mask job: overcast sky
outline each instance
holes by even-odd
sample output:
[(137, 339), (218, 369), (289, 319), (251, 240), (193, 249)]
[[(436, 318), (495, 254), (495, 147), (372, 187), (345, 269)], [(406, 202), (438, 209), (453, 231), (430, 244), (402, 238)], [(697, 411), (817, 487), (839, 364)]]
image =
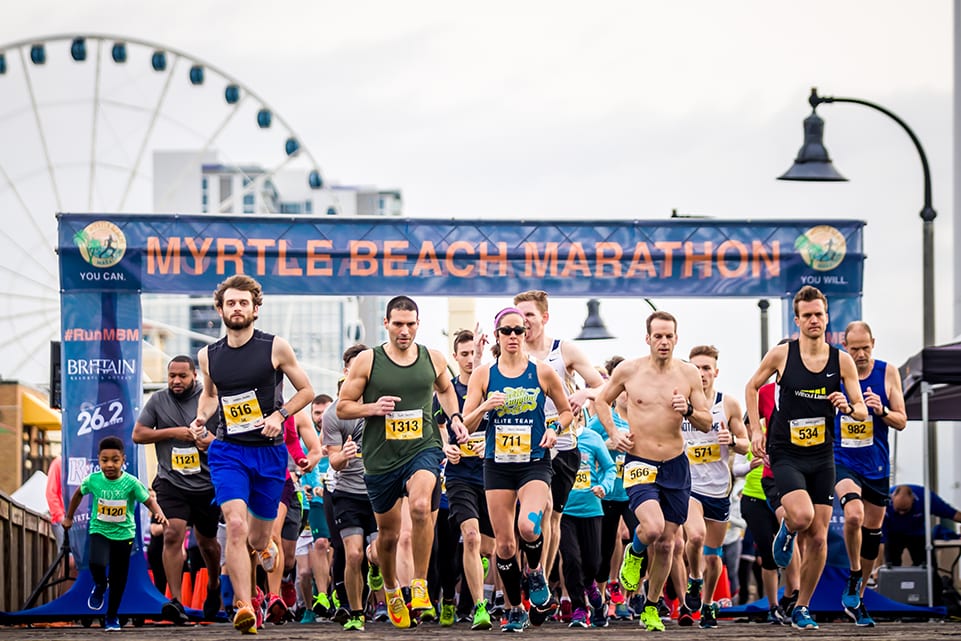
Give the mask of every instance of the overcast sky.
[[(407, 216), (473, 217), (664, 219), (672, 210), (727, 219), (848, 217), (867, 221), (863, 317), (876, 329), (877, 356), (899, 364), (921, 347), (921, 170), (908, 137), (886, 117), (856, 105), (824, 105), (818, 110), (826, 122), (826, 145), (848, 184), (778, 183), (800, 146), (809, 90), (876, 101), (905, 118), (923, 142), (931, 163), (937, 219), (937, 339), (951, 338), (951, 264), (952, 3), (946, 0), (920, 2), (812, 0), (804, 3), (758, 1), (644, 2), (290, 2), (55, 2), (36, 0), (6, 11), (0, 24), (0, 43), (63, 33), (103, 33), (153, 40), (210, 62), (258, 92), (294, 128), (331, 181), (401, 189)], [(688, 301), (661, 299), (654, 303), (679, 315), (679, 355), (698, 343), (714, 343), (721, 351), (719, 387), (739, 394), (760, 357), (756, 301)], [(643, 339), (644, 303), (606, 299), (601, 314), (619, 341), (590, 349), (632, 356), (647, 352)], [(556, 301), (551, 331), (562, 338), (576, 335), (585, 314), (584, 300)], [(425, 319), (421, 339), (441, 347), (442, 312)], [(492, 300), (477, 304), (484, 321), (508, 301)], [(771, 324), (772, 341), (782, 333), (776, 304)]]

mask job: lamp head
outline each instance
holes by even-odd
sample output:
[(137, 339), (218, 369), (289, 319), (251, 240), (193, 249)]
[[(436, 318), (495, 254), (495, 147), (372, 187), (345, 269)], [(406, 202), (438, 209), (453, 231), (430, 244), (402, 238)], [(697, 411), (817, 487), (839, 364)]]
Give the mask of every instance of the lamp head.
[(834, 167), (823, 142), (824, 121), (813, 111), (804, 121), (804, 142), (791, 168), (777, 179), (781, 180), (808, 181), (848, 181)]
[(583, 325), (582, 330), (575, 340), (598, 340), (615, 338), (609, 332), (599, 314), (599, 306), (600, 302), (596, 299), (590, 299), (587, 303), (588, 311), (588, 315)]

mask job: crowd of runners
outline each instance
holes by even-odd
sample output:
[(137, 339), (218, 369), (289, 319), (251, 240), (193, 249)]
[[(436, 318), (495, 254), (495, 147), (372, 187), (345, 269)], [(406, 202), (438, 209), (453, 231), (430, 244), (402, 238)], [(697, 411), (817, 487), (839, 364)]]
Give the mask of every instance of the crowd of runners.
[[(819, 627), (808, 607), (826, 561), (828, 528), (835, 494), (842, 504), (850, 577), (838, 600), (857, 626), (875, 625), (861, 598), (877, 559), (889, 489), (888, 430), (905, 428), (906, 416), (898, 369), (873, 357), (874, 338), (866, 322), (853, 322), (845, 329), (843, 351), (825, 342), (829, 303), (820, 291), (807, 285), (793, 299), (798, 336), (769, 350), (742, 393), (716, 389), (719, 355), (713, 345), (694, 346), (685, 358), (677, 356), (678, 320), (663, 310), (646, 318), (647, 355), (593, 365), (575, 343), (548, 336), (548, 295), (540, 290), (520, 293), (493, 318), (493, 332), (456, 330), (451, 356), (417, 343), (419, 307), (406, 295), (390, 299), (383, 316), (388, 342), (372, 347), (353, 345), (343, 354), (344, 376), (335, 394), (316, 393), (288, 341), (254, 328), (264, 294), (256, 280), (236, 275), (222, 282), (213, 296), (227, 333), (196, 356), (177, 356), (168, 365), (168, 388), (151, 396), (133, 430), (134, 443), (154, 443), (158, 464), (153, 500), (136, 482), (113, 494), (106, 487), (127, 477), (112, 456), (124, 454), (122, 441), (101, 444), (102, 479), (82, 485), (67, 514), (69, 527), (83, 493), (101, 501), (146, 501), (162, 529), (162, 569), (171, 595), (162, 616), (179, 624), (190, 619), (180, 587), (188, 533), (198, 552), (191, 566), (207, 569), (203, 617), (214, 621), (225, 610), (237, 631), (253, 634), (266, 623), (334, 621), (346, 630), (362, 631), (373, 619), (404, 629), (430, 621), (477, 630), (516, 632), (551, 621), (582, 628), (607, 626), (610, 619), (636, 620), (650, 632), (671, 625), (717, 627), (719, 582), (728, 581), (724, 558), (732, 511), (742, 515), (761, 564), (759, 596), (768, 597), (768, 621), (807, 630)], [(117, 616), (117, 535), (96, 528), (121, 526), (107, 509), (91, 519), (92, 608), (108, 597), (107, 620)]]

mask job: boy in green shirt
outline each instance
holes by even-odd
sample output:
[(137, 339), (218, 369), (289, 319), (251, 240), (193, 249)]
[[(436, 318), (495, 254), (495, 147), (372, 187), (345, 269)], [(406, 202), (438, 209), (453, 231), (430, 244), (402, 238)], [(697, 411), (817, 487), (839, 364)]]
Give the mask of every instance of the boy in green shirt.
[(109, 566), (109, 584), (112, 588), (109, 596), (104, 627), (106, 631), (120, 631), (118, 612), (127, 581), (132, 544), (136, 531), (134, 519), (135, 502), (144, 503), (158, 521), (166, 526), (167, 520), (156, 500), (150, 496), (146, 487), (135, 477), (123, 471), (125, 462), (124, 445), (121, 439), (111, 436), (101, 440), (98, 447), (100, 471), (87, 476), (73, 495), (63, 521), (63, 527), (68, 530), (72, 525), (73, 517), (84, 495), (92, 494), (89, 534), (90, 547), (89, 570), (95, 583), (87, 603), (90, 610), (101, 610), (108, 585), (107, 567)]

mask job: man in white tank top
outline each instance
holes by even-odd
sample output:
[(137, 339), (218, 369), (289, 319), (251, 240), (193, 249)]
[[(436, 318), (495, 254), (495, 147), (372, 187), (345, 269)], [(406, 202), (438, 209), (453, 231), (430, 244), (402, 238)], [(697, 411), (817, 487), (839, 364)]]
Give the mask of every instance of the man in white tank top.
[(722, 564), (723, 543), (730, 514), (730, 495), (732, 488), (732, 476), (730, 464), (730, 451), (742, 454), (746, 453), (750, 445), (740, 405), (733, 396), (714, 391), (714, 383), (718, 373), (717, 363), (718, 351), (714, 346), (703, 345), (692, 348), (689, 358), (698, 370), (706, 398), (711, 405), (712, 429), (706, 433), (692, 428), (686, 420), (682, 425), (682, 432), (686, 442), (686, 451), (691, 468), (692, 486), (688, 519), (684, 527), (688, 539), (686, 549), (690, 572), (686, 596), (680, 610), (679, 621), (680, 625), (692, 625), (692, 612), (700, 608), (700, 628), (717, 627), (717, 607), (712, 598), (720, 576)]

